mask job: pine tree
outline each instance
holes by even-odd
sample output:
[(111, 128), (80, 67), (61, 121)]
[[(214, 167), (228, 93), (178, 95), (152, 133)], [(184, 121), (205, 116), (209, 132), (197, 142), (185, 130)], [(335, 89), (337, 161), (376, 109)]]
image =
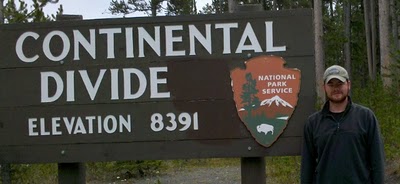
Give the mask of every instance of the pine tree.
[(251, 116), (252, 112), (252, 109), (254, 109), (258, 108), (260, 104), (260, 102), (259, 98), (255, 95), (259, 92), (258, 91), (256, 88), (256, 80), (254, 79), (253, 78), (251, 73), (247, 73), (246, 76), (246, 81), (248, 82), (242, 85), (243, 92), (241, 96), (242, 100), (242, 104), (244, 105), (244, 109), (248, 111), (248, 116)]
[[(3, 14), (5, 23), (18, 23), (39, 22), (43, 22), (56, 20), (54, 15), (46, 15), (43, 10), (43, 8), (50, 2), (47, 0), (32, 0), (33, 6), (32, 4), (31, 11), (28, 7), (28, 4), (23, 0), (19, 0), (19, 4), (18, 8), (14, 0), (8, 0), (5, 6), (4, 5)], [(60, 7), (57, 13), (55, 14), (62, 14), (63, 10), (61, 4)]]

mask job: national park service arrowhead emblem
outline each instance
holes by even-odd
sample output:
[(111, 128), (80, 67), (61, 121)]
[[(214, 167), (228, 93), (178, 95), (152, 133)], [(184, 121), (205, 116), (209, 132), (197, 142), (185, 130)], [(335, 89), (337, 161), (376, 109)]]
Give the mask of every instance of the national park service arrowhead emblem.
[(240, 118), (257, 142), (266, 147), (270, 147), (278, 138), (282, 134), (288, 123), (288, 121), (293, 113), (297, 104), (300, 87), (301, 72), (297, 69), (284, 68), (285, 61), (281, 57), (271, 56), (260, 56), (246, 61), (246, 69), (241, 69), (237, 68), (231, 71), (232, 88), (237, 111)]

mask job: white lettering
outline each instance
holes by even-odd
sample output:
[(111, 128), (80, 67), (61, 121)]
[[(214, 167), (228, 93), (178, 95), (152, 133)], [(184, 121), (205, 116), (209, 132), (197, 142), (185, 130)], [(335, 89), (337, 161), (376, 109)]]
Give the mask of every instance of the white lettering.
[(223, 23), (219, 24), (216, 24), (215, 27), (217, 29), (223, 28), (223, 54), (230, 54), (231, 52), (231, 44), (230, 39), (231, 41), (230, 30), (232, 28), (238, 28), (238, 23)]
[[(67, 35), (64, 32), (60, 31), (53, 31), (49, 33), (48, 33), (44, 39), (43, 42), (43, 51), (47, 58), (53, 61), (60, 61), (64, 59), (68, 54), (70, 50), (70, 42)], [(50, 44), (51, 40), (54, 36), (57, 36), (61, 38), (63, 45), (63, 49), (59, 56), (54, 56), (51, 52), (50, 48)]]
[[(286, 51), (286, 45), (274, 46), (274, 32), (273, 21), (262, 21), (265, 25), (261, 26), (264, 30), (256, 32), (253, 27), (255, 23), (251, 21), (243, 23), (234, 22), (196, 25), (192, 24), (186, 25), (168, 25), (156, 26), (146, 25), (146, 27), (121, 27), (99, 28), (76, 29), (66, 32), (55, 30), (49, 32), (43, 36), (36, 32), (28, 31), (21, 34), (16, 41), (15, 50), (16, 54), (20, 60), (25, 63), (32, 63), (38, 61), (43, 54), (49, 61), (61, 61), (67, 58), (68, 54), (74, 60), (82, 60), (82, 50), (86, 51), (89, 58), (96, 60), (98, 52), (107, 52), (107, 59), (116, 59), (116, 52), (121, 53), (126, 52), (119, 57), (132, 58), (142, 58), (149, 54), (149, 52), (155, 52), (150, 56), (184, 56), (187, 54), (190, 56), (197, 56), (199, 47), (203, 47), (206, 52), (211, 55), (216, 54), (232, 54), (232, 49), (238, 54), (248, 51), (252, 51), (258, 53), (279, 52)], [(261, 46), (259, 40), (265, 38), (265, 50)], [(161, 52), (161, 43), (166, 48)], [(36, 53), (38, 49), (42, 49), (43, 53)], [(41, 48), (35, 48), (37, 44), (41, 44)], [(164, 29), (164, 35), (161, 35), (161, 29)], [(104, 44), (104, 47), (99, 47), (98, 44)], [(213, 53), (214, 49), (221, 53)], [(266, 35), (258, 35), (255, 33), (262, 33)], [(233, 49), (232, 44), (238, 44)], [(279, 39), (280, 43), (286, 43)], [(242, 36), (235, 36), (240, 33)], [(119, 52), (122, 48), (124, 51)], [(43, 43), (35, 43), (40, 41)], [(33, 49), (27, 47), (33, 47)]]
[[(107, 116), (104, 119), (103, 125), (104, 127), (105, 132), (109, 133), (110, 134), (115, 132), (117, 128), (117, 124), (116, 120), (117, 121), (115, 117), (111, 115)], [(111, 119), (111, 128), (109, 127), (110, 121)]]
[(69, 121), (67, 117), (64, 117), (63, 120), (68, 132), (68, 134), (72, 134), (72, 131), (75, 120), (75, 117), (71, 117), (71, 118)]
[(24, 42), (27, 37), (31, 37), (35, 39), (36, 41), (39, 37), (39, 34), (38, 34), (34, 32), (25, 32), (19, 37), (16, 43), (16, 48), (15, 46), (16, 53), (19, 59), (24, 62), (29, 63), (34, 62), (40, 57), (37, 54), (30, 58), (26, 57), (23, 51), (23, 46)]
[(158, 89), (158, 84), (167, 84), (167, 79), (164, 78), (160, 79), (158, 77), (158, 73), (161, 72), (167, 72), (169, 68), (165, 67), (150, 67), (150, 98), (170, 98), (170, 92), (159, 92)]
[(66, 78), (67, 82), (66, 86), (67, 92), (67, 101), (71, 102), (75, 101), (75, 88), (74, 81), (75, 83), (74, 78), (74, 71), (66, 71), (67, 79)]
[[(235, 53), (242, 53), (243, 50), (252, 50), (255, 52), (263, 52), (252, 27), (250, 23), (247, 23), (246, 27), (243, 33), (239, 44), (237, 48)], [(248, 38), (251, 44), (252, 45), (245, 45), (247, 38)]]
[(130, 28), (125, 28), (126, 46), (126, 58), (134, 58), (133, 41), (133, 28), (129, 27)]
[(122, 132), (120, 133), (124, 132), (123, 129), (124, 126), (125, 128), (128, 132), (131, 132), (131, 116), (129, 115), (128, 114), (127, 118), (124, 118), (121, 114), (119, 117), (119, 121), (120, 125), (119, 128), (119, 132)]
[(269, 88), (267, 89), (262, 89), (262, 94), (288, 94), (293, 93), (293, 89), (291, 88)]
[(62, 132), (57, 128), (60, 128), (61, 125), (59, 121), (62, 119), (59, 117), (53, 117), (52, 120), (52, 135), (62, 135)]
[(122, 33), (121, 28), (105, 28), (103, 29), (99, 29), (99, 34), (106, 34), (107, 36), (107, 59), (111, 59), (115, 58), (114, 51), (114, 35), (118, 33)]
[(118, 75), (119, 69), (110, 69), (111, 73), (111, 100), (118, 100), (119, 98), (118, 81)]
[(102, 82), (102, 80), (106, 71), (106, 69), (101, 69), (98, 77), (94, 86), (93, 85), (90, 80), (88, 76), (88, 74), (86, 70), (79, 70), (79, 72), (83, 81), (87, 91), (90, 96), (91, 100), (95, 100), (93, 99), (95, 98), (101, 82)]
[(78, 117), (76, 122), (75, 125), (75, 129), (73, 134), (86, 134), (86, 130), (83, 124), (81, 117)]
[(39, 133), (34, 131), (34, 129), (38, 128), (37, 127), (37, 124), (34, 123), (37, 122), (37, 118), (29, 118), (28, 121), (28, 135), (31, 136), (38, 136), (39, 134)]
[[(53, 72), (41, 72), (41, 102), (44, 103), (53, 102), (57, 100), (61, 95), (64, 87), (63, 82), (61, 78), (57, 73)], [(56, 83), (56, 91), (54, 95), (50, 97), (49, 94), (49, 90), (48, 86), (49, 80), (50, 77), (54, 79)]]
[(80, 46), (81, 44), (90, 55), (93, 59), (96, 59), (96, 49), (95, 44), (96, 46), (95, 33), (95, 29), (91, 29), (89, 30), (90, 34), (90, 42), (87, 40), (85, 38), (81, 33), (79, 30), (73, 30), (74, 38), (74, 60), (80, 60), (79, 44)]
[(138, 33), (139, 39), (138, 37), (139, 47), (139, 57), (145, 57), (144, 50), (144, 40), (147, 42), (156, 53), (159, 57), (161, 55), (160, 42), (160, 26), (155, 26), (154, 29), (154, 40), (145, 29), (141, 27), (138, 28)]
[(174, 31), (178, 31), (183, 30), (183, 26), (179, 25), (174, 25), (176, 26), (165, 26), (165, 33), (166, 51), (166, 56), (184, 56), (185, 54), (185, 50), (181, 50), (175, 51), (174, 48), (174, 43), (178, 42), (182, 42), (182, 36), (174, 37), (173, 34)]
[[(133, 68), (125, 68), (124, 70), (123, 68), (124, 82), (124, 99), (136, 99), (143, 95), (146, 89), (147, 85), (147, 81), (145, 76), (140, 70)], [(132, 94), (131, 79), (131, 74), (135, 74), (139, 80), (139, 86), (138, 91), (134, 94)]]
[(190, 51), (189, 55), (196, 55), (195, 46), (195, 38), (199, 41), (206, 50), (211, 54), (212, 53), (212, 49), (211, 30), (211, 26), (210, 24), (206, 24), (206, 36), (204, 37), (197, 28), (193, 25), (189, 25), (189, 29), (190, 45)]
[[(45, 118), (28, 118), (28, 136), (48, 136), (53, 135), (57, 136), (65, 134), (71, 135), (75, 135), (80, 134), (82, 135), (98, 133), (99, 134), (103, 133), (113, 134), (115, 133), (132, 132), (132, 120), (131, 115), (120, 115), (116, 116), (112, 115), (108, 115), (104, 118), (101, 116), (95, 116), (73, 117), (52, 117), (47, 119)], [(97, 119), (98, 124), (97, 128), (99, 129), (96, 133), (94, 130), (94, 123)]]
[(45, 128), (46, 127), (45, 124), (45, 119), (44, 118), (40, 118), (40, 134), (43, 135), (50, 135), (50, 132), (46, 131)]
[(282, 46), (274, 47), (273, 44), (273, 22), (271, 21), (267, 21), (265, 22), (266, 30), (266, 52), (273, 52), (286, 51), (286, 46)]
[(94, 120), (97, 118), (94, 116), (87, 116), (86, 119), (88, 122), (88, 124), (89, 134), (93, 134), (93, 126)]

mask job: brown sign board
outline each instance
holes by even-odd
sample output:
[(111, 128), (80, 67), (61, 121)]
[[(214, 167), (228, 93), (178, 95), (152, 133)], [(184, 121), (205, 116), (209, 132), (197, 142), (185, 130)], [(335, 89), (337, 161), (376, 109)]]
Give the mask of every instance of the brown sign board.
[[(0, 163), (79, 162), (149, 159), (169, 159), (223, 157), (257, 157), (275, 155), (299, 155), (301, 148), (302, 128), (307, 117), (314, 111), (315, 97), (315, 83), (312, 10), (291, 10), (289, 11), (251, 12), (233, 14), (93, 20), (0, 25), (0, 134)], [(233, 70), (246, 67), (245, 62), (252, 58), (267, 55), (279, 56), (285, 60), (285, 67), (301, 70), (301, 81), (297, 105), (284, 130), (270, 147), (265, 147), (256, 141), (239, 117), (235, 104), (230, 75)]]

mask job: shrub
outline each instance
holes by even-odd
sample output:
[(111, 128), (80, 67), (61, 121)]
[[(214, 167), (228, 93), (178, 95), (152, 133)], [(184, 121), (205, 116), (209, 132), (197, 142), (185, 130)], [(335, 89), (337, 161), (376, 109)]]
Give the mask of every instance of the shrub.
[(135, 161), (123, 161), (105, 162), (87, 163), (87, 180), (110, 181), (121, 180), (149, 176), (159, 173), (159, 170), (163, 167), (163, 162), (159, 160), (139, 160)]

